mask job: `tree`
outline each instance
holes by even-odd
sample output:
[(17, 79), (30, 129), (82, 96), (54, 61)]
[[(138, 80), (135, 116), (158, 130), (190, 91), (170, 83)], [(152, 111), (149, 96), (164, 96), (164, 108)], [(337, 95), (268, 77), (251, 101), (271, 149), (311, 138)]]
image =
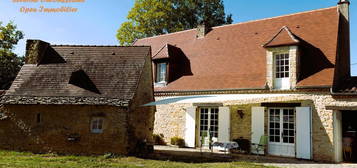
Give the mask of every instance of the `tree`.
[(216, 26), (226, 24), (230, 24), (233, 22), (231, 14), (226, 15), (224, 11), (223, 0), (136, 0), (133, 8), (129, 12), (127, 17), (128, 21), (124, 22), (118, 30), (117, 33), (117, 38), (121, 45), (131, 45), (136, 39), (148, 37), (190, 29), (197, 27), (198, 24), (204, 23), (209, 26)]
[(17, 26), (12, 22), (10, 22), (6, 25), (2, 27), (2, 22), (0, 22), (0, 90), (3, 89), (8, 89), (15, 78), (18, 72), (23, 64), (23, 57), (19, 57), (14, 53), (13, 52), (14, 47), (18, 42), (21, 39), (23, 39), (23, 34), (21, 31), (17, 30)]

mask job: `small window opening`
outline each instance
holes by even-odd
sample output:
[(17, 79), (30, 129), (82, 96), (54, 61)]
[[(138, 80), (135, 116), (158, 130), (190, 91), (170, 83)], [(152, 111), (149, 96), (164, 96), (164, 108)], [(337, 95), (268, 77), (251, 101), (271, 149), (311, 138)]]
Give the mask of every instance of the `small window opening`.
[(36, 116), (36, 120), (37, 124), (40, 124), (42, 122), (41, 113), (38, 113)]
[(102, 118), (95, 117), (97, 118), (93, 118), (91, 122), (91, 132), (94, 133), (102, 133), (103, 131), (103, 125), (104, 119)]

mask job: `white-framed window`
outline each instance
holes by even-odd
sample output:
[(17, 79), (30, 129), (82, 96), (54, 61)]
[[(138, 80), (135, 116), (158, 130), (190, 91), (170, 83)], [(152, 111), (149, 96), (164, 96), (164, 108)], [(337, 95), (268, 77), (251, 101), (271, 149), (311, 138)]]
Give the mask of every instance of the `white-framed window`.
[(278, 78), (289, 78), (289, 53), (278, 53), (276, 54), (275, 55), (275, 69), (276, 67), (275, 73), (275, 77)]
[(200, 120), (199, 125), (200, 140), (204, 139), (203, 140), (203, 142), (201, 142), (203, 146), (208, 146), (209, 144), (210, 138), (212, 138), (212, 141), (216, 142), (218, 139), (218, 114), (219, 116), (218, 112), (219, 108), (217, 107), (200, 107), (200, 110), (199, 117), (200, 115), (199, 122)]
[(166, 77), (167, 67), (167, 63), (165, 62), (161, 62), (163, 63), (157, 63), (156, 66), (156, 82), (166, 82)]
[(94, 117), (93, 119), (92, 117), (91, 124), (91, 132), (94, 133), (101, 133), (103, 132), (103, 128), (104, 118), (100, 117)]
[(274, 53), (274, 68), (275, 68), (273, 72), (274, 76), (274, 89), (290, 89), (291, 84), (290, 83), (290, 69), (289, 61), (290, 57), (289, 56), (289, 52), (276, 52), (278, 53)]

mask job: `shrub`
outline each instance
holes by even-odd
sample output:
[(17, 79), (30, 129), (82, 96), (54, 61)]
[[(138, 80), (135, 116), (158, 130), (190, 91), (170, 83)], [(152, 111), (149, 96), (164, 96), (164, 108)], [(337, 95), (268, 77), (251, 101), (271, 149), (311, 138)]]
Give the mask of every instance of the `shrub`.
[(112, 153), (107, 153), (102, 156), (106, 159), (109, 159), (121, 157), (120, 155)]
[(154, 141), (155, 145), (166, 145), (166, 144), (163, 138), (164, 138), (164, 135), (163, 134), (157, 135), (159, 134), (153, 134)]
[(177, 137), (172, 137), (171, 139), (171, 143), (172, 145), (176, 145), (181, 148), (183, 148), (185, 146), (185, 142), (183, 138)]

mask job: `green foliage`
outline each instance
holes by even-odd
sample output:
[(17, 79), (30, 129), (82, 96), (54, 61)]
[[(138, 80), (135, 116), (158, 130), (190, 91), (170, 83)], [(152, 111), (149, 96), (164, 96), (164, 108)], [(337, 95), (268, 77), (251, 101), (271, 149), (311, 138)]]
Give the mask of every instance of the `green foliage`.
[(0, 90), (3, 89), (8, 89), (15, 78), (22, 65), (24, 60), (23, 57), (19, 57), (15, 54), (12, 51), (19, 40), (23, 38), (23, 33), (17, 29), (16, 25), (12, 22), (10, 22), (6, 25), (2, 27), (2, 22), (0, 22)]
[(127, 17), (128, 21), (124, 22), (118, 30), (117, 33), (117, 38), (121, 45), (131, 45), (136, 39), (180, 31), (195, 28), (198, 24), (203, 23), (207, 24), (209, 26), (216, 26), (226, 24), (230, 24), (233, 22), (231, 13), (226, 16), (224, 9), (223, 0), (184, 0), (186, 1), (178, 0), (136, 0), (133, 8), (129, 12)]
[(176, 145), (181, 148), (185, 147), (185, 142), (183, 138), (177, 137), (172, 137), (171, 139), (171, 143), (172, 145)]
[(111, 159), (121, 157), (123, 156), (117, 154), (111, 153), (107, 153), (102, 156), (106, 159)]
[(155, 145), (166, 145), (166, 142), (164, 140), (164, 135), (163, 134), (157, 135), (159, 134), (153, 134), (154, 141)]

